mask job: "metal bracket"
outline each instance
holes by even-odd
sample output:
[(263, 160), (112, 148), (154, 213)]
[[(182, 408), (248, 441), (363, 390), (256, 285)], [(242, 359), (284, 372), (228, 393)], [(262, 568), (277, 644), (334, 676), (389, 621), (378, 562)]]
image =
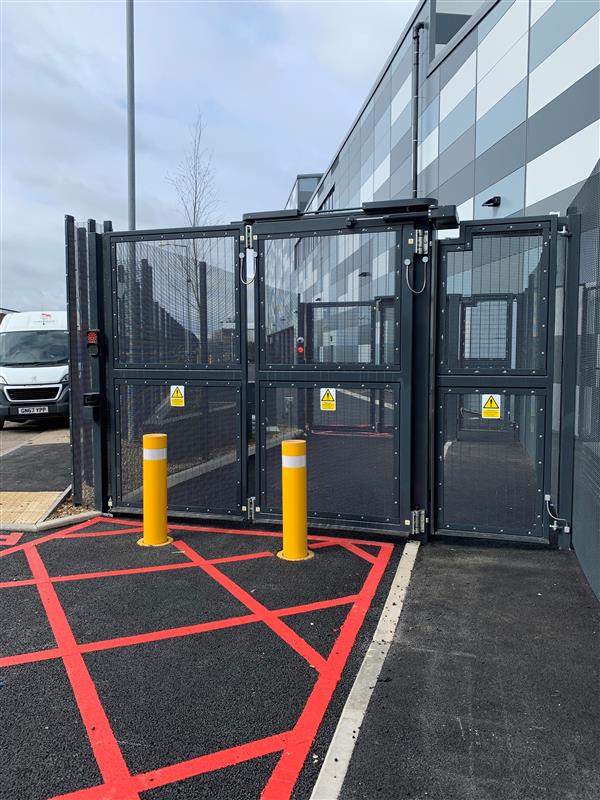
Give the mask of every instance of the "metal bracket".
[(253, 522), (255, 519), (255, 513), (257, 509), (256, 504), (256, 496), (252, 496), (247, 499), (247, 519)]

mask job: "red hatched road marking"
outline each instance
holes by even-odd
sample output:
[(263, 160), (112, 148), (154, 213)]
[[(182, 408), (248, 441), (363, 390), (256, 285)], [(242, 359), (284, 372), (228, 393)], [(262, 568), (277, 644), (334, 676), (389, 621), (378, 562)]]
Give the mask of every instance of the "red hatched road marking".
[[(60, 796), (60, 800), (134, 800), (141, 792), (272, 753), (281, 752), (281, 756), (261, 796), (265, 800), (285, 800), (290, 797), (376, 591), (394, 549), (391, 544), (318, 536), (310, 537), (312, 546), (318, 548), (339, 545), (372, 565), (359, 594), (274, 610), (268, 609), (218, 569), (215, 564), (273, 556), (269, 551), (212, 559), (204, 559), (183, 541), (173, 544), (190, 559), (189, 563), (50, 577), (37, 550), (37, 544), (57, 538), (102, 536), (139, 532), (139, 524), (120, 520), (118, 524), (127, 526), (104, 532), (88, 532), (84, 529), (104, 519), (96, 519), (14, 547), (0, 555), (24, 549), (34, 580), (1, 583), (0, 588), (18, 585), (36, 585), (58, 646), (50, 650), (0, 658), (0, 666), (62, 658), (96, 759), (104, 781), (102, 785), (77, 790)], [(83, 658), (83, 653), (138, 644), (251, 623), (267, 625), (318, 670), (319, 675), (298, 721), (292, 730), (133, 776), (129, 771)], [(97, 642), (77, 644), (52, 584), (59, 582), (185, 568), (199, 567), (247, 607), (251, 613), (243, 616)], [(282, 617), (340, 605), (352, 605), (329, 656), (326, 660), (281, 620)], [(244, 535), (242, 531), (174, 525), (175, 529), (239, 534)], [(244, 534), (250, 536), (262, 535), (278, 538), (280, 534), (253, 531)], [(365, 550), (361, 545), (378, 546), (377, 556)]]
[(86, 527), (90, 527), (94, 524), (104, 521), (100, 516), (83, 522), (38, 538), (25, 543), (16, 545), (5, 550), (0, 550), (0, 558), (5, 557), (15, 552), (21, 551), (38, 545), (44, 542), (65, 536), (68, 533), (80, 530)]
[[(89, 573), (78, 573), (61, 576), (49, 576), (49, 582), (58, 583), (127, 575), (131, 575), (190, 568), (199, 568), (196, 563), (189, 561), (188, 562), (123, 569)], [(213, 559), (208, 559), (209, 563), (216, 564), (270, 557), (274, 555), (271, 551), (263, 551), (259, 552)], [(0, 589), (7, 588), (36, 585), (38, 582), (34, 579), (23, 579), (19, 580), (0, 582)]]
[(303, 639), (258, 601), (215, 567), (192, 550), (188, 545), (183, 542), (174, 541), (174, 546), (183, 552), (232, 595), (256, 615), (314, 668), (321, 671), (325, 664), (323, 657)]
[(120, 800), (132, 800), (139, 797), (138, 792), (132, 791), (129, 771), (97, 693), (95, 685), (88, 671), (69, 624), (44, 565), (36, 548), (29, 548), (27, 552), (27, 559), (33, 575), (39, 581), (38, 590), (59, 649), (97, 763), (107, 788), (114, 792), (114, 797)]
[(289, 742), (261, 795), (261, 800), (279, 800), (290, 797), (308, 753), (330, 702), (347, 660), (390, 558), (393, 545), (382, 545), (378, 559), (371, 569), (358, 596), (343, 624), (339, 635), (326, 664), (326, 668), (319, 677), (294, 729), (289, 738)]

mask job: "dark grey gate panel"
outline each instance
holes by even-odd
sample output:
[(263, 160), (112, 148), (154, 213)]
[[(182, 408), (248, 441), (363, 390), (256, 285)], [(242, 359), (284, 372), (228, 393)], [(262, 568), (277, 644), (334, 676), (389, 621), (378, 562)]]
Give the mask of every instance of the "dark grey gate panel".
[[(435, 454), (435, 527), (438, 531), (529, 537), (541, 540), (549, 538), (549, 519), (544, 508), (544, 497), (551, 492), (552, 437), (556, 260), (556, 220), (538, 219), (463, 224), (460, 239), (440, 242), (437, 313)], [(491, 394), (500, 396), (498, 419), (482, 414), (482, 397)]]
[(281, 441), (290, 438), (304, 438), (307, 443), (309, 517), (315, 520), (344, 520), (398, 524), (401, 480), (399, 423), (400, 415), (400, 393), (398, 387), (344, 383), (332, 385), (336, 392), (336, 411), (320, 411), (320, 384), (270, 384), (263, 387), (261, 394), (262, 417), (261, 458), (263, 476), (260, 507), (263, 514), (281, 514)]
[[(281, 441), (300, 436), (308, 441), (309, 518), (316, 524), (350, 528), (377, 528), (407, 534), (411, 528), (412, 455), (411, 414), (413, 319), (413, 295), (405, 285), (405, 258), (414, 269), (422, 269), (421, 255), (415, 253), (414, 221), (386, 225), (381, 218), (358, 215), (358, 219), (325, 216), (301, 221), (253, 224), (253, 234), (258, 243), (258, 273), (260, 277), (256, 318), (265, 322), (260, 331), (257, 377), (260, 403), (257, 462), (257, 517), (275, 521), (281, 517)], [(336, 391), (336, 411), (321, 409), (320, 392), (328, 387)]]
[[(262, 301), (261, 309), (265, 320), (262, 358), (266, 369), (275, 365), (300, 365), (319, 369), (331, 364), (334, 368), (370, 365), (399, 365), (398, 328), (394, 323), (399, 319), (401, 282), (397, 277), (398, 231), (389, 229), (376, 231), (352, 232), (297, 236), (265, 236), (260, 252)], [(306, 349), (300, 358), (296, 352), (295, 345), (297, 336), (305, 339)]]
[[(142, 499), (141, 446), (144, 433), (163, 432), (168, 436), (168, 503), (170, 511), (219, 517), (241, 517), (247, 494), (246, 455), (246, 388), (245, 339), (240, 335), (245, 322), (245, 299), (239, 279), (239, 226), (109, 235), (107, 242), (111, 264), (109, 289), (112, 300), (108, 322), (112, 345), (107, 369), (114, 450), (112, 456), (111, 483), (113, 508), (140, 509)], [(170, 405), (171, 386), (184, 386), (185, 402), (183, 407)]]
[(116, 343), (115, 362), (124, 367), (157, 365), (162, 367), (205, 368), (229, 368), (240, 363), (239, 326), (237, 322), (236, 283), (237, 268), (234, 237), (211, 232), (187, 237), (118, 241), (113, 245)]
[(500, 395), (500, 418), (492, 419), (482, 417), (482, 390), (460, 391), (449, 389), (440, 391), (440, 428), (438, 440), (438, 469), (437, 517), (440, 529), (543, 537), (543, 505), (545, 396), (527, 391), (509, 391), (492, 387), (492, 391)]
[(170, 383), (130, 382), (118, 381), (116, 387), (116, 401), (119, 423), (117, 450), (119, 506), (140, 509), (142, 497), (142, 438), (144, 434), (157, 432), (166, 433), (168, 437), (168, 506), (173, 510), (226, 514), (241, 513), (240, 450), (239, 421), (240, 417), (240, 385), (232, 382), (223, 384), (185, 382), (185, 407), (171, 407), (170, 402)]
[(439, 371), (448, 374), (538, 374), (545, 371), (547, 360), (548, 280), (548, 248), (544, 246), (543, 232), (507, 231), (500, 233), (486, 233), (473, 236), (471, 247), (453, 249), (449, 246), (444, 247), (443, 271), (445, 276), (440, 297), (442, 342), (439, 353)]

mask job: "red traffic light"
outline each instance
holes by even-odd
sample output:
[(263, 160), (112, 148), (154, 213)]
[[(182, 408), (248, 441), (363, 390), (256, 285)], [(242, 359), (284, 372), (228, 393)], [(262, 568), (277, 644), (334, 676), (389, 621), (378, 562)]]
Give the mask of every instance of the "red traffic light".
[(300, 344), (301, 345), (297, 345), (297, 353), (300, 355), (304, 354), (304, 346)]

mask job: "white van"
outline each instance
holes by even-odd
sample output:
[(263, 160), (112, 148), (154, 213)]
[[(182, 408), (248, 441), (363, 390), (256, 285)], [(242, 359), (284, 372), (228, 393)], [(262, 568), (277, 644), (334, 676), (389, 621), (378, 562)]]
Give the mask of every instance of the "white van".
[(63, 311), (34, 311), (7, 314), (0, 323), (0, 429), (7, 420), (19, 422), (34, 418), (69, 418), (69, 387), (67, 314)]

